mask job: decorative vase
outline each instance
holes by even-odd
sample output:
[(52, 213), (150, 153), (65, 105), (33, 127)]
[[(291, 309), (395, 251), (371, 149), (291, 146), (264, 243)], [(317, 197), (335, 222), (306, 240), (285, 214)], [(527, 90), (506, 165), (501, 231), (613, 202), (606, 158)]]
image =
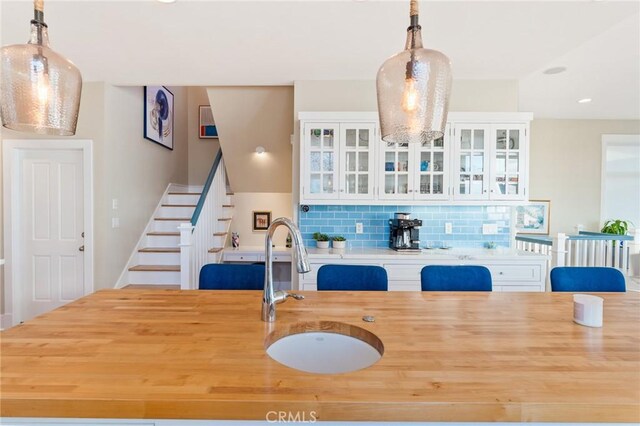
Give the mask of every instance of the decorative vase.
[(335, 241), (335, 239), (332, 243), (332, 247), (335, 249), (342, 249), (346, 248), (346, 241)]
[(329, 241), (316, 241), (317, 247), (318, 248), (326, 249), (329, 248)]

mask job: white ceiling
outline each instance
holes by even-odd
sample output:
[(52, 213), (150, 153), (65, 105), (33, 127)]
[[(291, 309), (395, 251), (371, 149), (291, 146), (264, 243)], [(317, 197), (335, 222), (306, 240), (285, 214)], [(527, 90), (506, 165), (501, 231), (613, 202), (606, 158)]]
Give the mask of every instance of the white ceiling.
[[(85, 1), (47, 1), (45, 11), (53, 47), (74, 61), (80, 68), (86, 81), (102, 81), (125, 85), (163, 84), (168, 85), (288, 85), (297, 80), (374, 79), (379, 66), (386, 58), (402, 49), (407, 25), (408, 1), (178, 1), (171, 5), (154, 1), (119, 1), (101, 2)], [(520, 109), (534, 112), (537, 117), (579, 118), (640, 118), (640, 2), (588, 1), (567, 2), (471, 1), (430, 2), (421, 3), (421, 21), (425, 46), (445, 52), (452, 60), (455, 79), (514, 79), (520, 81)], [(0, 42), (4, 45), (27, 41), (32, 2), (1, 0)], [(552, 66), (567, 66), (569, 71), (555, 76), (544, 75), (541, 71)], [(577, 99), (594, 98), (591, 104), (577, 104)]]

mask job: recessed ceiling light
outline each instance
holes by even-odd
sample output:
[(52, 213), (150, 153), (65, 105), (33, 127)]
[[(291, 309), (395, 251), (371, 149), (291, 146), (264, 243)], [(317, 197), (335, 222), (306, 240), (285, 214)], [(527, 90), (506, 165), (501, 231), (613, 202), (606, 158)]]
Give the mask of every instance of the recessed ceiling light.
[(576, 102), (584, 104), (585, 103), (589, 103), (593, 100), (590, 98), (584, 98), (579, 100)]
[(174, 3), (177, 1), (175, 0), (157, 0), (158, 2), (167, 4)]
[(549, 75), (558, 74), (563, 72), (567, 70), (567, 68), (562, 66), (557, 66), (559, 67), (555, 67), (549, 68), (543, 71), (543, 73)]
[(255, 150), (256, 153), (260, 155), (265, 153), (265, 148), (262, 146), (257, 146)]

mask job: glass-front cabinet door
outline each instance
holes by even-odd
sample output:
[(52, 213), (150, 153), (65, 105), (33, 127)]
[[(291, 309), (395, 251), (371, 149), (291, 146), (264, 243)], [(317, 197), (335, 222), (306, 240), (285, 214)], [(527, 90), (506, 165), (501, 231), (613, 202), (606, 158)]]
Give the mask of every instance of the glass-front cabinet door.
[(340, 123), (340, 199), (374, 199), (374, 165), (375, 123)]
[[(413, 167), (415, 180), (414, 185), (414, 199), (419, 200), (445, 200), (449, 198), (449, 180), (448, 178), (450, 171), (448, 154), (450, 149), (450, 142), (448, 137), (444, 137), (431, 141), (422, 143), (416, 146), (416, 153), (414, 157)], [(448, 128), (444, 134), (448, 135)]]
[(498, 125), (493, 127), (492, 136), (492, 147), (493, 151), (491, 171), (491, 184), (490, 195), (491, 199), (497, 199), (512, 200), (525, 199), (525, 182), (526, 176), (525, 169), (526, 161), (525, 126), (523, 125)]
[(413, 179), (415, 171), (412, 166), (413, 160), (413, 150), (410, 149), (410, 145), (405, 143), (389, 143), (380, 141), (381, 147), (381, 158), (378, 176), (380, 177), (379, 188), (379, 199), (407, 200), (413, 199)]
[(306, 199), (334, 199), (338, 198), (338, 150), (339, 124), (317, 123), (306, 123), (304, 127), (305, 160), (305, 171), (303, 187), (304, 195)]
[(490, 151), (490, 126), (473, 124), (456, 124), (454, 128), (454, 181), (453, 186), (455, 199), (478, 200), (489, 199), (488, 191), (489, 187), (490, 161), (489, 155)]

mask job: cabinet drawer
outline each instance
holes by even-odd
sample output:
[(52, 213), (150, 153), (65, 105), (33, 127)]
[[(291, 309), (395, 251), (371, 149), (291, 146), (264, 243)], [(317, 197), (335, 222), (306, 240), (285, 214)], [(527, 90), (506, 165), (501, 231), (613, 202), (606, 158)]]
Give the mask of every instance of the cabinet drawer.
[[(500, 287), (502, 292), (541, 292), (545, 289), (539, 285), (503, 285), (498, 287)], [(496, 291), (498, 290), (493, 290)]]
[(487, 266), (491, 273), (493, 282), (512, 281), (521, 281), (526, 282), (541, 281), (541, 271), (539, 265), (487, 265)]
[(256, 255), (251, 255), (236, 253), (225, 253), (224, 256), (224, 261), (235, 262), (256, 262), (260, 261), (260, 255), (254, 254)]
[(389, 281), (415, 281), (420, 282), (420, 277), (421, 271), (424, 265), (407, 265), (389, 264), (385, 264), (384, 267), (387, 272)]
[(421, 284), (419, 280), (414, 280), (412, 281), (389, 281), (388, 286), (388, 291), (421, 291)]
[[(285, 255), (273, 255), (272, 257), (272, 261), (275, 262), (291, 262), (292, 257), (288, 254), (283, 254)], [(265, 261), (265, 257), (264, 255), (260, 255), (258, 260), (263, 262)]]

